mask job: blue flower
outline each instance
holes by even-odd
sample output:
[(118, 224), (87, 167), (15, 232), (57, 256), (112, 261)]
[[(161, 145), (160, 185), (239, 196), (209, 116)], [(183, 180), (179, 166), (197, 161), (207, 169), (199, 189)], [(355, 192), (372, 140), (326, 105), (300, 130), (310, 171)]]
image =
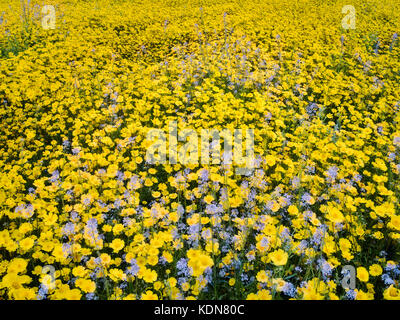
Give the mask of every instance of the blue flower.
[(208, 170), (204, 169), (202, 169), (200, 174), (200, 178), (203, 182), (208, 181), (209, 175), (209, 174)]
[(93, 218), (89, 219), (87, 222), (87, 226), (88, 228), (93, 230), (97, 229), (97, 225), (98, 225), (97, 219)]
[(269, 244), (269, 240), (265, 237), (263, 237), (260, 243), (261, 246), (265, 248), (267, 248)]
[(96, 296), (94, 293), (87, 293), (85, 296), (87, 300), (96, 300), (97, 297)]
[(327, 172), (329, 178), (333, 181), (336, 179), (339, 169), (335, 166), (331, 166), (331, 168), (330, 166)]
[(284, 286), (282, 288), (282, 292), (286, 295), (291, 296), (289, 297), (294, 297), (296, 294), (296, 288), (292, 283), (288, 282), (286, 282)]
[(315, 103), (314, 102), (310, 103), (306, 108), (306, 110), (307, 114), (311, 117), (314, 117), (316, 114), (318, 109), (318, 105)]
[(294, 270), (297, 272), (300, 272), (298, 273), (302, 272), (302, 268), (298, 266), (296, 266)]
[(383, 274), (381, 277), (384, 282), (386, 285), (390, 285), (395, 284), (394, 280), (387, 274)]
[(181, 276), (190, 276), (190, 274), (189, 269), (187, 263), (187, 259), (183, 258), (182, 258), (177, 262), (176, 267), (178, 271), (178, 275)]
[(127, 269), (126, 273), (129, 275), (133, 276), (137, 275), (138, 271), (139, 273), (140, 268), (137, 263), (135, 259), (132, 259), (130, 262), (131, 266)]
[(73, 148), (72, 151), (73, 154), (75, 155), (79, 154), (80, 150), (80, 148)]
[(66, 224), (62, 230), (62, 233), (66, 235), (71, 235), (75, 233), (75, 224), (71, 222), (70, 222), (66, 223)]
[(40, 300), (45, 299), (48, 292), (48, 288), (45, 285), (41, 284), (38, 291), (37, 299)]
[(351, 300), (355, 300), (357, 295), (357, 292), (354, 290), (348, 290), (346, 293), (346, 295), (347, 299)]

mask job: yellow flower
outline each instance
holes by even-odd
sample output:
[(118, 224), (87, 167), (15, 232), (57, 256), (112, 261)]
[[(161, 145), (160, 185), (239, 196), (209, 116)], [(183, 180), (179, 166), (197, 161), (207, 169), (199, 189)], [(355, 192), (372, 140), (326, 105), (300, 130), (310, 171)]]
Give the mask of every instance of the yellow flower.
[(204, 201), (208, 204), (211, 204), (212, 201), (214, 201), (214, 197), (212, 195), (208, 195), (204, 197)]
[(185, 290), (185, 292), (189, 290), (190, 288), (190, 287), (189, 283), (185, 282), (183, 283), (182, 283), (181, 287), (184, 292)]
[(162, 255), (168, 263), (171, 263), (173, 261), (173, 257), (171, 253), (166, 251), (165, 252), (164, 250)]
[(278, 292), (281, 292), (284, 287), (286, 283), (286, 281), (285, 281), (281, 278), (275, 278), (277, 279), (273, 279), (272, 282)]
[(384, 291), (383, 296), (385, 300), (400, 300), (400, 290), (396, 288), (392, 285), (389, 286), (391, 287), (389, 287)]
[(79, 278), (79, 279), (76, 280), (75, 285), (79, 288), (86, 293), (92, 293), (94, 292), (96, 288), (96, 283), (91, 280)]
[(356, 296), (356, 300), (372, 300), (374, 299), (374, 295), (372, 293), (361, 291), (363, 290), (356, 290), (357, 294)]
[(268, 278), (269, 279), (265, 271), (264, 270), (257, 272), (257, 281), (264, 283), (268, 282)]
[(37, 298), (37, 294), (36, 294), (34, 289), (30, 288), (18, 288), (20, 289), (13, 290), (11, 294), (14, 300), (36, 300)]
[(281, 249), (279, 249), (273, 252), (272, 252), (268, 255), (274, 265), (278, 266), (282, 266), (286, 264), (288, 259), (288, 254), (284, 251)]
[(364, 282), (368, 282), (369, 280), (369, 275), (367, 269), (363, 267), (358, 267), (357, 270), (357, 277), (360, 281)]
[(112, 229), (114, 234), (116, 235), (120, 234), (123, 230), (124, 229), (124, 225), (122, 224), (116, 224)]
[(239, 196), (233, 196), (235, 197), (230, 197), (229, 200), (229, 204), (232, 208), (236, 208), (240, 206), (243, 202), (242, 198)]
[(291, 215), (297, 215), (299, 212), (297, 206), (293, 205), (290, 205), (288, 209), (288, 213)]
[(81, 277), (81, 278), (86, 276), (88, 274), (88, 270), (86, 269), (82, 266), (78, 266), (74, 268), (73, 267), (72, 274), (76, 277)]
[(257, 294), (258, 298), (258, 300), (271, 300), (272, 298), (272, 296), (268, 290), (264, 289), (260, 290)]
[(266, 162), (270, 168), (271, 167), (274, 166), (276, 162), (276, 158), (275, 157), (271, 155), (267, 155), (265, 158)]
[(189, 257), (188, 265), (192, 272), (192, 275), (196, 277), (200, 276), (206, 269), (213, 266), (214, 265), (214, 261), (206, 254), (199, 250), (190, 249), (187, 253), (188, 259)]
[(167, 280), (169, 284), (169, 285), (171, 288), (176, 286), (177, 282), (177, 280), (173, 277), (172, 277)]
[(154, 282), (153, 286), (155, 290), (159, 291), (160, 289), (164, 288), (164, 284), (160, 281), (155, 281), (157, 282)]
[(16, 274), (17, 273), (8, 273), (3, 277), (1, 282), (0, 283), (0, 289), (3, 288), (10, 288), (17, 289), (22, 288), (24, 284), (26, 284), (30, 283), (32, 279), (29, 276), (25, 275), (21, 276)]
[(118, 252), (123, 249), (123, 248), (125, 245), (124, 241), (121, 239), (114, 239), (110, 245), (111, 249), (112, 248), (114, 252)]
[(278, 202), (274, 201), (272, 206), (271, 209), (274, 213), (278, 211), (280, 208), (280, 206)]
[(31, 231), (32, 231), (33, 228), (31, 224), (29, 223), (24, 223), (19, 227), (19, 231), (23, 234), (27, 233)]
[(400, 230), (400, 216), (396, 215), (395, 215), (391, 217), (391, 220), (389, 224), (387, 225), (391, 228), (398, 230)]
[(246, 300), (259, 300), (259, 296), (257, 294), (253, 293), (249, 293), (246, 298)]
[(219, 243), (215, 241), (209, 241), (208, 243), (207, 241), (206, 248), (205, 246), (206, 251), (212, 254), (213, 254), (217, 255), (219, 252)]
[(335, 207), (328, 207), (328, 213), (327, 218), (334, 223), (340, 223), (344, 221), (344, 217), (342, 213)]
[(101, 261), (104, 266), (108, 266), (111, 262), (111, 258), (108, 254), (104, 253), (103, 252), (100, 256)]
[(381, 266), (377, 264), (374, 264), (369, 267), (369, 272), (371, 276), (378, 276), (382, 274), (383, 270)]
[(65, 299), (70, 300), (80, 300), (82, 296), (82, 295), (79, 289), (71, 289), (73, 290), (68, 290), (65, 294)]
[(306, 286), (299, 289), (300, 292), (303, 293), (302, 299), (305, 300), (321, 300), (325, 299), (325, 295), (329, 293), (329, 289), (328, 285), (324, 283), (324, 282), (317, 278), (313, 278), (307, 282)]
[(33, 246), (34, 244), (34, 240), (32, 238), (28, 237), (29, 238), (26, 238), (20, 241), (20, 248), (25, 251), (26, 251), (30, 250)]
[(17, 273), (15, 274), (25, 271), (28, 264), (27, 260), (20, 258), (14, 258), (9, 264), (7, 268), (8, 273)]
[(143, 272), (143, 280), (149, 283), (152, 283), (157, 280), (157, 275), (156, 271), (148, 269), (145, 269)]
[(146, 291), (146, 292), (142, 294), (141, 299), (144, 300), (158, 300), (158, 296), (156, 294), (149, 290)]
[(109, 270), (109, 275), (112, 280), (116, 282), (126, 280), (126, 276), (124, 272), (123, 271), (119, 269), (114, 268)]

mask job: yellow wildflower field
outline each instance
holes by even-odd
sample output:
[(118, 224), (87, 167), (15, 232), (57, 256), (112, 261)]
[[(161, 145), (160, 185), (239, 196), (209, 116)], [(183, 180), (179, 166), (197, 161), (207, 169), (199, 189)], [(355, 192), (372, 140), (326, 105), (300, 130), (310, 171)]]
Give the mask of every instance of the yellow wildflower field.
[(0, 0), (0, 299), (69, 299), (73, 300), (206, 299), (254, 300), (277, 299), (400, 299), (400, 39), (400, 0), (355, 0), (248, 0), (145, 0)]

